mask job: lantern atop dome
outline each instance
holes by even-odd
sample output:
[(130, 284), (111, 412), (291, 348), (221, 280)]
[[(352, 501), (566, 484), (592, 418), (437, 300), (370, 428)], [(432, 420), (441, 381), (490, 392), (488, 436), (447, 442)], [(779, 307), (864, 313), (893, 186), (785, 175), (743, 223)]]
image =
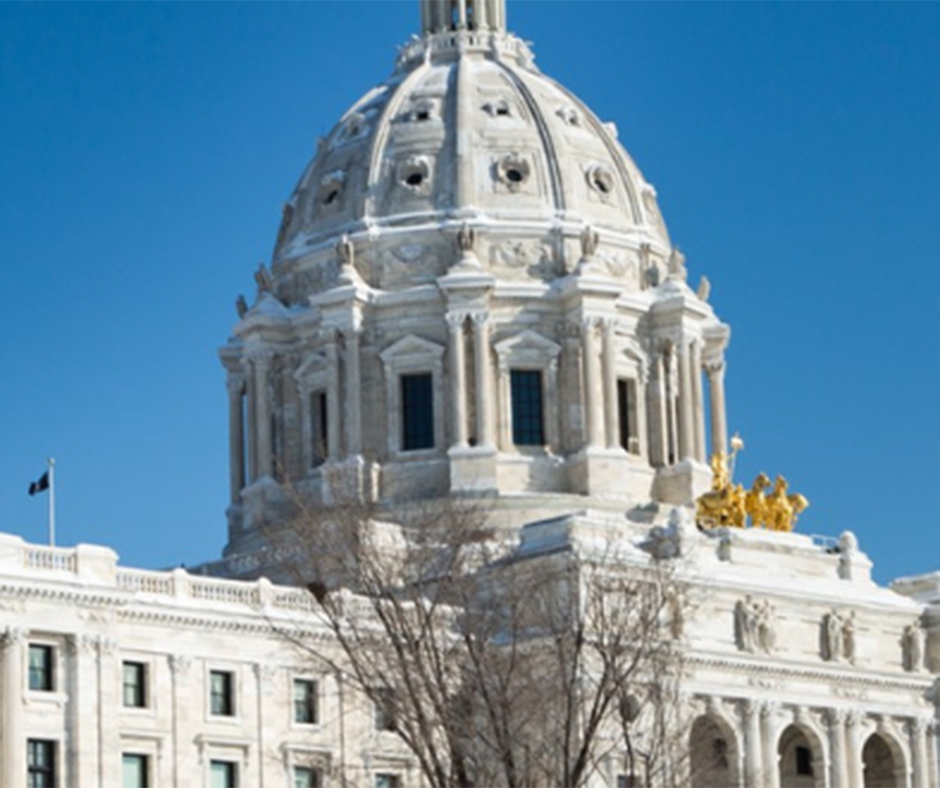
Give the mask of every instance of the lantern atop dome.
[(426, 35), (457, 30), (484, 30), (505, 32), (505, 0), (421, 0), (422, 32)]

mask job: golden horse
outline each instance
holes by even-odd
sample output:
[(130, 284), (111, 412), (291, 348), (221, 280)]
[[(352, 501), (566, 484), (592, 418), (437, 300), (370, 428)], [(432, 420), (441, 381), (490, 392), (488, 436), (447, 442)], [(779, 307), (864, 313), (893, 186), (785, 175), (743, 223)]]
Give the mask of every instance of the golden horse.
[(751, 520), (751, 527), (769, 527), (770, 514), (765, 491), (771, 485), (770, 478), (762, 471), (756, 478), (750, 490), (745, 495), (745, 509)]
[(785, 478), (778, 475), (775, 481), (773, 490), (767, 498), (766, 503), (768, 512), (767, 525), (771, 530), (792, 532), (798, 516), (809, 506), (809, 501), (802, 494), (788, 494), (788, 484)]

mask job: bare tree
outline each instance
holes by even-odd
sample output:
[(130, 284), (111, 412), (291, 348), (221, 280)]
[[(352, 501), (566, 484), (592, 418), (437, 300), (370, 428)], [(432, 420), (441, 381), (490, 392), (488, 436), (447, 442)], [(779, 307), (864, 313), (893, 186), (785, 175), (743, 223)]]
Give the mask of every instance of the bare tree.
[(504, 541), (488, 525), (487, 508), (452, 498), (412, 507), (404, 523), (385, 523), (374, 506), (351, 499), (322, 508), (297, 499), (297, 516), (275, 538), (293, 546), (287, 568), (294, 582), (306, 586), (339, 649), (327, 649), (294, 637), (307, 653), (373, 702), (412, 754), (429, 786), (583, 786), (615, 769), (637, 785), (681, 784), (679, 757), (685, 737), (675, 695), (681, 667), (679, 641), (683, 592), (672, 565), (628, 543), (608, 543), (589, 552), (525, 550)]

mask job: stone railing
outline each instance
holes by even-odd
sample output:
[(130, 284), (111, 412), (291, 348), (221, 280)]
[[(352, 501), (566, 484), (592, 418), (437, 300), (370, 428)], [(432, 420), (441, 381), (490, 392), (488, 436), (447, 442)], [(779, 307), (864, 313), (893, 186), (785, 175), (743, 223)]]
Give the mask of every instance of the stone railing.
[(246, 607), (256, 610), (268, 608), (288, 612), (307, 613), (315, 611), (315, 604), (307, 591), (287, 586), (277, 586), (264, 578), (253, 581), (244, 581), (191, 574), (181, 568), (163, 571), (118, 567), (117, 553), (107, 548), (91, 545), (79, 545), (73, 549), (28, 544), (20, 537), (0, 533), (0, 581), (5, 576), (20, 579), (25, 576), (53, 581), (80, 582), (84, 588), (109, 588), (145, 597), (192, 600), (206, 603)]

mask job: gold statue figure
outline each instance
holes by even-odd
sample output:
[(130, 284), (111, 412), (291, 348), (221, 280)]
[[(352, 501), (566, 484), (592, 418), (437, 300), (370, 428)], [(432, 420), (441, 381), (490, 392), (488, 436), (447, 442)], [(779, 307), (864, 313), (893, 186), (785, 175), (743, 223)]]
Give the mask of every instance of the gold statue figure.
[(739, 435), (732, 437), (730, 456), (721, 450), (712, 455), (710, 465), (713, 474), (712, 489), (699, 497), (696, 503), (696, 522), (705, 529), (724, 526), (745, 528), (749, 518), (751, 527), (788, 532), (793, 530), (798, 516), (809, 506), (809, 501), (802, 495), (789, 493), (787, 480), (779, 474), (773, 484), (765, 473), (761, 472), (747, 492), (742, 485), (733, 483), (734, 458), (744, 445)]

